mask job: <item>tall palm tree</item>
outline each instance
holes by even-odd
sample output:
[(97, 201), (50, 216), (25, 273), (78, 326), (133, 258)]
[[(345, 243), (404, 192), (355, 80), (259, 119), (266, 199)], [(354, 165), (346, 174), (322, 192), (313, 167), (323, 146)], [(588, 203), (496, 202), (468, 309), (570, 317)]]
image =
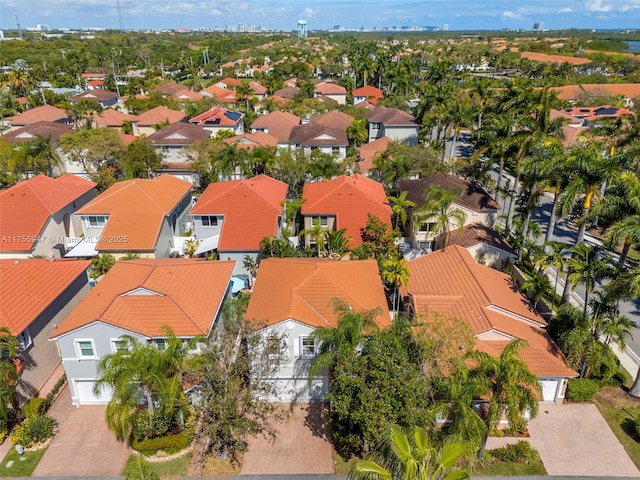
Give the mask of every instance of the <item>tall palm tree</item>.
[(583, 314), (586, 318), (588, 311), (589, 299), (589, 295), (594, 291), (598, 281), (608, 275), (611, 270), (604, 256), (604, 250), (600, 247), (590, 247), (584, 244), (575, 245), (571, 250), (572, 256), (566, 261), (570, 271), (568, 279), (574, 289), (578, 285), (584, 285), (585, 289), (584, 310)]
[(438, 449), (432, 442), (425, 428), (418, 426), (414, 427), (412, 432), (407, 433), (397, 425), (389, 425), (387, 435), (386, 444), (382, 450), (368, 459), (355, 461), (349, 475), (349, 479), (420, 480), (461, 480), (470, 478), (464, 470), (455, 468), (455, 462), (465, 453), (465, 445), (460, 443), (448, 443)]
[(408, 219), (408, 209), (413, 208), (416, 204), (407, 198), (408, 192), (404, 191), (397, 196), (387, 196), (387, 199), (391, 206), (392, 212), (394, 219), (394, 229), (397, 229), (400, 225), (403, 229)]
[(99, 394), (105, 386), (113, 387), (113, 396), (107, 407), (106, 418), (109, 427), (120, 439), (129, 440), (136, 415), (141, 408), (140, 401), (141, 395), (145, 399), (146, 407), (150, 415), (158, 414), (170, 420), (174, 420), (180, 416), (186, 403), (186, 398), (183, 392), (181, 373), (190, 348), (194, 347), (194, 342), (185, 343), (166, 326), (165, 350), (163, 350), (153, 345), (142, 343), (135, 337), (127, 335), (121, 337), (127, 347), (101, 358), (96, 367), (97, 379), (94, 393)]
[(516, 339), (507, 344), (499, 357), (493, 357), (483, 352), (471, 351), (468, 356), (479, 364), (471, 373), (489, 379), (490, 383), (488, 390), (490, 394), (488, 413), (488, 421), (491, 426), (496, 427), (505, 413), (512, 429), (520, 430), (524, 425), (523, 414), (527, 409), (533, 419), (538, 411), (538, 400), (541, 395), (541, 386), (538, 379), (519, 356), (518, 352), (526, 346), (527, 342), (521, 339)]
[(466, 220), (466, 213), (462, 210), (452, 206), (460, 193), (456, 191), (448, 191), (436, 186), (430, 186), (426, 192), (426, 203), (414, 211), (414, 227), (420, 225), (424, 222), (429, 221), (433, 221), (434, 230), (443, 236), (442, 248), (446, 248), (449, 242), (450, 230), (452, 225), (458, 228), (462, 228)]
[(547, 268), (552, 266), (556, 268), (555, 281), (553, 289), (552, 304), (552, 313), (555, 307), (556, 295), (559, 278), (564, 268), (565, 262), (566, 244), (554, 241), (547, 241), (544, 243), (545, 253), (541, 260), (541, 267), (543, 271)]
[(394, 292), (394, 304), (393, 306), (396, 312), (399, 311), (400, 306), (399, 289), (402, 286), (407, 286), (409, 281), (409, 275), (410, 273), (404, 258), (398, 259), (387, 259), (383, 261), (381, 275), (384, 281), (393, 286)]
[(314, 219), (312, 227), (308, 229), (305, 229), (300, 232), (300, 236), (309, 236), (309, 240), (315, 242), (316, 246), (317, 254), (319, 256), (326, 251), (326, 238), (325, 234), (328, 227), (322, 226), (320, 217)]
[(535, 308), (537, 308), (540, 301), (543, 297), (551, 291), (551, 283), (548, 277), (544, 274), (540, 275), (538, 274), (534, 274), (527, 279), (521, 286), (522, 290), (528, 291), (531, 296), (531, 300)]
[(330, 255), (335, 254), (341, 257), (349, 252), (349, 245), (351, 238), (346, 236), (346, 228), (338, 230), (326, 230), (323, 232), (324, 240), (327, 252)]
[(332, 299), (331, 303), (338, 317), (336, 327), (322, 327), (315, 330), (311, 336), (319, 347), (319, 352), (309, 369), (309, 381), (327, 368), (330, 374), (333, 367), (340, 356), (352, 354), (356, 351), (359, 345), (366, 335), (376, 332), (378, 327), (374, 319), (382, 313), (380, 308), (359, 312), (355, 311), (343, 301), (338, 299)]

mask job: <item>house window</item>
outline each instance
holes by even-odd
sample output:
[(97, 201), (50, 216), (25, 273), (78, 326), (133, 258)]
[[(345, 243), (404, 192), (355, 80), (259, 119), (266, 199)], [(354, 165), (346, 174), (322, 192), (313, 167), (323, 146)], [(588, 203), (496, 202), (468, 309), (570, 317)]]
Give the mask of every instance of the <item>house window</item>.
[(331, 148), (331, 152), (333, 156), (339, 156), (340, 152), (340, 147), (336, 146), (332, 146)]
[(29, 331), (28, 328), (21, 333), (17, 336), (20, 348), (23, 351), (29, 348), (32, 344), (32, 339)]
[(316, 354), (316, 346), (314, 337), (305, 336), (300, 337), (301, 345), (301, 356), (305, 358), (313, 358)]
[(205, 226), (217, 226), (218, 224), (218, 220), (217, 216), (203, 216), (201, 217), (202, 221), (202, 225)]
[(166, 339), (153, 339), (152, 342), (156, 347), (159, 350), (166, 350), (167, 346), (166, 343)]
[(120, 351), (124, 351), (128, 350), (128, 343), (126, 340), (116, 339), (111, 341), (112, 351), (115, 353)]
[(88, 225), (91, 227), (98, 227), (105, 226), (107, 217), (105, 216), (88, 216), (87, 219)]
[(316, 216), (312, 218), (312, 225), (314, 226), (318, 224), (323, 227), (327, 227), (328, 225), (328, 216)]
[(77, 354), (80, 359), (85, 358), (95, 358), (95, 352), (93, 342), (92, 340), (78, 340), (75, 342)]
[(421, 223), (419, 228), (419, 232), (431, 232), (433, 228), (434, 223), (432, 222), (423, 222), (425, 223)]

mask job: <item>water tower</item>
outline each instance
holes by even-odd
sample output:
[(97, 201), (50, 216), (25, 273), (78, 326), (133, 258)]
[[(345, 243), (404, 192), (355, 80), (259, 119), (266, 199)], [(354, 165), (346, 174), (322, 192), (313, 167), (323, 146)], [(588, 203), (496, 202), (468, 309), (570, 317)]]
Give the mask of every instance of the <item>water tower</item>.
[(305, 20), (299, 20), (297, 23), (297, 37), (300, 38), (307, 38), (307, 21)]

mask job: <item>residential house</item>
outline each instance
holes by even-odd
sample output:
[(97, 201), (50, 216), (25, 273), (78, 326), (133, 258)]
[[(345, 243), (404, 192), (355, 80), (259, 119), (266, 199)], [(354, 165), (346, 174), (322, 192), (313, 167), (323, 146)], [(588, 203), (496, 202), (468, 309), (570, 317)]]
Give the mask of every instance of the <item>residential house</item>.
[(239, 112), (232, 111), (222, 107), (214, 107), (190, 119), (189, 123), (200, 126), (204, 129), (211, 132), (211, 136), (215, 137), (218, 132), (225, 130), (231, 131), (236, 135), (240, 135), (244, 133), (244, 114)]
[(243, 83), (239, 80), (234, 78), (228, 77), (226, 77), (214, 84), (218, 87), (225, 89), (234, 90), (242, 84)]
[(369, 137), (369, 142), (373, 142), (376, 139), (386, 136), (395, 141), (400, 141), (405, 142), (410, 145), (416, 145), (418, 141), (419, 126), (416, 122), (414, 117), (410, 113), (394, 108), (390, 108), (382, 106), (366, 112), (366, 117), (368, 125)]
[(477, 349), (498, 357), (507, 344), (514, 339), (523, 339), (528, 343), (519, 353), (522, 359), (542, 383), (542, 402), (562, 402), (568, 378), (576, 377), (577, 373), (569, 368), (561, 352), (546, 331), (547, 323), (537, 312), (508, 275), (477, 263), (466, 249), (455, 244), (445, 249), (418, 258), (406, 263), (410, 273), (408, 286), (401, 289), (405, 309), (418, 321), (449, 321), (456, 318), (469, 325), (475, 337)]
[(217, 102), (226, 103), (237, 103), (236, 94), (235, 90), (228, 90), (215, 85), (211, 85), (200, 92), (203, 96), (209, 97), (213, 97)]
[(613, 122), (624, 116), (630, 117), (634, 115), (630, 110), (613, 106), (605, 105), (606, 106), (592, 107), (574, 107), (563, 110), (565, 113), (581, 121), (583, 126), (590, 127), (598, 126), (599, 122), (606, 121)]
[(97, 102), (102, 108), (106, 108), (114, 106), (118, 101), (118, 95), (115, 93), (107, 90), (97, 89), (91, 89), (70, 97), (69, 99), (72, 103), (76, 103), (84, 100)]
[(282, 338), (283, 361), (274, 377), (267, 380), (279, 391), (279, 395), (270, 400), (287, 402), (300, 401), (321, 401), (325, 399), (328, 388), (328, 377), (326, 373), (308, 381), (309, 366), (319, 352), (319, 345), (311, 335), (319, 327), (336, 327), (338, 318), (332, 303), (336, 298), (356, 311), (364, 311), (379, 308), (381, 313), (374, 320), (381, 329), (391, 324), (391, 320), (376, 260), (345, 261), (317, 258), (268, 258), (261, 261), (245, 317), (260, 327), (268, 349), (270, 340)]
[(325, 80), (316, 84), (313, 92), (314, 98), (321, 98), (319, 99), (327, 98), (335, 102), (339, 105), (346, 105), (346, 96), (347, 92), (346, 89), (332, 80)]
[(0, 192), (0, 258), (25, 258), (31, 256), (62, 257), (65, 253), (65, 238), (79, 236), (82, 231), (79, 221), (73, 217), (74, 213), (89, 202), (95, 197), (95, 183), (73, 175), (67, 174), (55, 179), (41, 175), (20, 182)]
[(278, 144), (278, 139), (274, 136), (259, 131), (252, 133), (246, 133), (225, 139), (225, 143), (247, 150), (252, 150), (257, 147), (267, 148), (274, 151)]
[(63, 124), (71, 124), (72, 122), (65, 110), (49, 105), (45, 105), (29, 109), (17, 115), (8, 118), (12, 131), (13, 130), (40, 122), (53, 122)]
[(24, 126), (8, 132), (3, 135), (6, 141), (11, 144), (20, 143), (26, 141), (32, 141), (39, 137), (44, 139), (48, 139), (56, 149), (59, 145), (59, 139), (61, 135), (72, 132), (72, 126), (67, 124), (44, 121)]
[(102, 253), (110, 253), (118, 259), (130, 253), (135, 253), (145, 258), (162, 258), (177, 254), (181, 247), (180, 239), (189, 228), (190, 224), (189, 210), (192, 204), (191, 183), (164, 174), (152, 179), (134, 179), (116, 183), (76, 212), (76, 216), (80, 219), (84, 235), (80, 242), (65, 256), (70, 257), (92, 257)]
[(185, 340), (200, 336), (207, 336), (221, 319), (223, 302), (230, 294), (230, 280), (234, 262), (208, 262), (196, 259), (139, 259), (117, 262), (84, 299), (51, 334), (50, 338), (57, 342), (71, 392), (71, 400), (74, 405), (105, 404), (112, 399), (112, 390), (106, 387), (96, 394), (94, 390), (97, 377), (96, 366), (101, 358), (127, 346), (121, 338), (128, 334), (140, 342), (152, 344), (161, 349), (165, 348), (167, 335), (164, 327), (169, 327), (176, 336)]
[(301, 123), (301, 118), (291, 113), (280, 111), (276, 111), (257, 117), (250, 126), (252, 133), (261, 132), (278, 138), (278, 145), (283, 146), (288, 144), (292, 129)]
[(108, 107), (101, 112), (94, 115), (92, 122), (94, 127), (101, 127), (122, 129), (128, 121), (132, 126), (137, 121), (137, 117), (133, 115), (123, 113), (117, 110)]
[(134, 125), (133, 123), (135, 136), (146, 135), (150, 135), (163, 126), (181, 122), (185, 119), (185, 114), (180, 111), (170, 109), (164, 106), (158, 106), (137, 116)]
[(416, 205), (410, 211), (410, 220), (408, 224), (408, 235), (411, 239), (411, 244), (416, 247), (427, 249), (434, 249), (433, 241), (438, 233), (434, 231), (432, 222), (427, 219), (415, 220), (413, 213), (427, 202), (426, 191), (432, 187), (437, 187), (443, 190), (458, 192), (458, 196), (451, 207), (462, 210), (466, 216), (465, 225), (472, 224), (480, 224), (492, 228), (495, 223), (498, 212), (501, 208), (497, 202), (477, 183), (461, 179), (442, 171), (427, 178), (421, 179), (398, 181), (398, 190), (408, 192), (406, 197)]
[(151, 90), (160, 94), (165, 97), (172, 97), (179, 92), (184, 91), (187, 87), (172, 81), (171, 81), (160, 84)]
[(195, 254), (201, 255), (216, 251), (218, 258), (236, 260), (234, 272), (239, 275), (248, 273), (242, 264), (246, 254), (255, 259), (259, 257), (260, 243), (265, 237), (278, 236), (281, 232), (284, 220), (283, 203), (286, 198), (288, 188), (287, 184), (264, 175), (260, 175), (249, 179), (210, 183), (191, 210), (195, 234), (199, 244)]
[(87, 272), (90, 261), (80, 261), (39, 259), (0, 259), (0, 325), (8, 328), (19, 341), (20, 349), (18, 357), (21, 374), (17, 389), (20, 401), (37, 396), (42, 388), (60, 363), (60, 356), (55, 344), (48, 340), (50, 334), (90, 290)]
[[(488, 226), (476, 223), (464, 226), (463, 228), (452, 231), (449, 238), (449, 245), (457, 245), (466, 249), (477, 262), (492, 268), (501, 270), (502, 266), (515, 260), (517, 256), (515, 251), (499, 233)], [(437, 237), (436, 243), (443, 244), (443, 238)]]
[(252, 81), (248, 84), (253, 94), (253, 96), (259, 99), (263, 99), (267, 98), (268, 94), (268, 89), (264, 86), (259, 83)]
[(386, 151), (391, 141), (390, 137), (381, 137), (371, 142), (363, 145), (357, 148), (358, 154), (358, 161), (357, 165), (360, 173), (364, 175), (368, 175), (373, 166), (374, 157), (381, 154)]
[(320, 125), (327, 127), (342, 129), (346, 132), (347, 128), (352, 124), (355, 118), (350, 115), (344, 113), (337, 110), (333, 110), (322, 114), (313, 116), (309, 119), (309, 123)]
[(205, 97), (201, 93), (185, 88), (182, 89), (172, 96), (179, 102), (196, 102), (203, 99)]
[(180, 122), (162, 128), (148, 137), (155, 150), (163, 156), (162, 167), (158, 173), (167, 173), (175, 177), (193, 184), (196, 182), (196, 177), (190, 167), (186, 153), (186, 149), (195, 143), (204, 141), (210, 137), (210, 132), (198, 126)]
[(282, 89), (278, 90), (273, 93), (273, 97), (276, 97), (288, 100), (292, 100), (300, 93), (300, 89), (295, 86), (287, 86)]
[(562, 100), (566, 100), (570, 102), (575, 102), (579, 100), (591, 97), (622, 97), (625, 108), (630, 108), (634, 106), (635, 99), (640, 97), (640, 83), (632, 84), (589, 84), (571, 85), (559, 87), (552, 87), (558, 94), (558, 98)]
[(352, 90), (353, 104), (354, 106), (362, 103), (367, 102), (373, 105), (377, 105), (380, 100), (384, 98), (384, 93), (379, 89), (375, 87), (370, 85), (366, 85), (366, 86)]
[(310, 155), (313, 151), (317, 151), (331, 155), (337, 160), (341, 160), (345, 158), (349, 142), (345, 131), (339, 128), (334, 128), (315, 123), (306, 123), (292, 128), (288, 144), (295, 148), (301, 149), (305, 155)]
[[(346, 232), (345, 236), (350, 238), (349, 247), (354, 248), (362, 243), (360, 229), (366, 226), (368, 219), (368, 214), (375, 216), (384, 223), (391, 226), (391, 208), (387, 200), (383, 187), (380, 183), (358, 174), (349, 176), (343, 175), (328, 181), (305, 183), (302, 196), (306, 201), (302, 204), (301, 211), (304, 221), (304, 230), (312, 229), (318, 223), (329, 230), (339, 230), (345, 228)], [(310, 234), (305, 237), (305, 245), (315, 244), (315, 241)]]

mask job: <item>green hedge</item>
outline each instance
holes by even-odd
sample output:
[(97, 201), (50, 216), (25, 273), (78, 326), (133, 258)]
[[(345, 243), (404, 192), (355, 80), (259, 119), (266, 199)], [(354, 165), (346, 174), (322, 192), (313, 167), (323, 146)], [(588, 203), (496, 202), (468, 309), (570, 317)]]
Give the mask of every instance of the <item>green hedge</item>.
[(567, 401), (574, 402), (582, 402), (591, 401), (597, 393), (599, 389), (599, 385), (597, 381), (591, 379), (579, 378), (575, 378), (573, 379), (569, 379), (566, 394)]
[(28, 418), (45, 413), (46, 409), (46, 400), (43, 398), (31, 398), (22, 406), (21, 410), (25, 418)]
[(529, 464), (530, 463), (534, 463), (539, 461), (539, 453), (532, 447), (528, 441), (519, 440), (516, 444), (511, 444), (497, 449), (489, 450), (489, 453), (494, 457), (503, 462), (513, 462)]
[(193, 442), (193, 435), (189, 428), (175, 435), (171, 435), (149, 439), (139, 440), (133, 440), (132, 444), (132, 448), (147, 455), (154, 455), (158, 450), (167, 451), (178, 451), (188, 447)]

